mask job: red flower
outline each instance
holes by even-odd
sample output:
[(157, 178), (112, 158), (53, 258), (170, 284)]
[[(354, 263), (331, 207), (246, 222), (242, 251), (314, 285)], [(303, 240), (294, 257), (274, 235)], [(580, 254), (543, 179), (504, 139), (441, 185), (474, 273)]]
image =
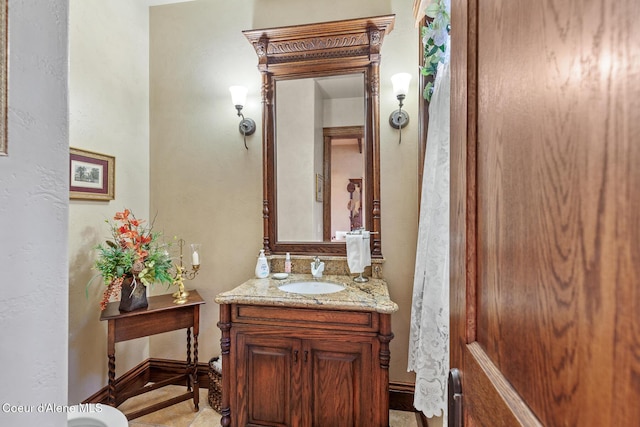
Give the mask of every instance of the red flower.
[(130, 209), (126, 209), (122, 212), (116, 212), (115, 216), (114, 217), (115, 220), (122, 220), (127, 221), (130, 213)]
[(143, 245), (148, 245), (152, 240), (152, 236), (149, 230), (139, 229), (145, 220), (136, 219), (131, 213), (130, 209), (126, 209), (122, 212), (117, 212), (114, 217), (115, 220), (123, 223), (118, 227), (116, 229), (119, 234), (118, 241), (121, 247), (126, 248), (133, 249), (138, 257), (138, 261), (143, 262), (149, 254), (148, 251), (143, 249)]
[(149, 244), (152, 240), (152, 236), (148, 235), (147, 236), (143, 236), (139, 235), (138, 238), (138, 240), (141, 246), (142, 245)]

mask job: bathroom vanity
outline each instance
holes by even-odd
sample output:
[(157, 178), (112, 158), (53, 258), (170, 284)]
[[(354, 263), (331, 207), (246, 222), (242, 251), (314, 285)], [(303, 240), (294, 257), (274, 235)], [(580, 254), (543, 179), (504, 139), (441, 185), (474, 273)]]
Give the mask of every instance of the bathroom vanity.
[(390, 316), (399, 307), (389, 299), (386, 283), (380, 279), (372, 279), (366, 283), (354, 283), (351, 276), (324, 276), (321, 281), (344, 286), (343, 290), (328, 294), (304, 294), (282, 291), (279, 286), (293, 282), (308, 282), (311, 287), (316, 280), (309, 274), (292, 274), (286, 280), (264, 279), (251, 279), (232, 290), (218, 295), (215, 300), (220, 306), (220, 320), (223, 375), (222, 426), (374, 426), (385, 427), (389, 426), (388, 371), (390, 357), (389, 344), (392, 338)]
[[(293, 274), (281, 282), (272, 278), (249, 280), (232, 290), (218, 295), (215, 300), (220, 306), (220, 319), (222, 359), (222, 426), (312, 426), (389, 427), (388, 391), (391, 330), (391, 314), (399, 308), (389, 298), (387, 286), (381, 277), (382, 246), (380, 194), (379, 99), (379, 71), (383, 38), (393, 29), (395, 15), (387, 15), (321, 23), (242, 31), (255, 50), (262, 79), (263, 171), (263, 249), (271, 263), (272, 271), (284, 271), (273, 266), (288, 253), (301, 257), (340, 258), (324, 269), (309, 268), (311, 259), (293, 261)], [(342, 226), (337, 218), (348, 217), (348, 209), (338, 202), (332, 203), (332, 193), (347, 192), (350, 180), (341, 181), (344, 175), (357, 180), (362, 192), (358, 207), (358, 226), (371, 231), (370, 247), (373, 264), (369, 283), (356, 283), (348, 274), (345, 242), (332, 238)], [(340, 149), (336, 140), (350, 139), (353, 154), (331, 162)], [(339, 165), (350, 164), (349, 170), (342, 174)], [(311, 272), (325, 275), (320, 279), (312, 277)], [(290, 292), (280, 287), (289, 283)]]

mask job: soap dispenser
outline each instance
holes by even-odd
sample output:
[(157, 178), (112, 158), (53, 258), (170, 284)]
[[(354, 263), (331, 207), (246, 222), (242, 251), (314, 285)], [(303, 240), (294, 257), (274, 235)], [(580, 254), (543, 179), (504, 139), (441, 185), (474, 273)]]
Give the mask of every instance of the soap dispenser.
[(291, 269), (292, 265), (291, 264), (291, 260), (290, 253), (287, 252), (285, 257), (284, 268), (284, 272), (287, 273), (291, 273)]
[(264, 249), (261, 249), (258, 258), (255, 270), (255, 274), (257, 278), (268, 278), (270, 271), (268, 261), (264, 253)]

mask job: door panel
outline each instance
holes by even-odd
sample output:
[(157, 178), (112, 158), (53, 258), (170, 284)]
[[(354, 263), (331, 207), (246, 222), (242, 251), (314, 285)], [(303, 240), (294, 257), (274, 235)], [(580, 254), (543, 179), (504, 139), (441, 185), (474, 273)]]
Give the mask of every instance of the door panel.
[(475, 342), (467, 345), (464, 351), (465, 363), (465, 387), (463, 395), (468, 406), (466, 410), (474, 415), (475, 419), (479, 424), (494, 427), (531, 426), (542, 426), (535, 416), (487, 355), (479, 344)]
[(311, 426), (354, 427), (369, 425), (374, 425), (371, 415), (375, 406), (372, 400), (374, 394), (370, 378), (364, 378), (364, 372), (371, 372), (372, 354), (371, 344), (367, 343), (335, 341), (307, 341), (305, 345), (304, 353), (308, 355), (310, 386), (309, 393), (312, 418)]
[(637, 424), (640, 417), (640, 339), (640, 168), (640, 79), (636, 70), (640, 60), (640, 27), (633, 23), (640, 17), (640, 2), (632, 0), (525, 2), (453, 0), (452, 5), (451, 228), (451, 366), (462, 372), (464, 412), (468, 425), (624, 426)]
[(246, 372), (247, 378), (237, 378), (239, 394), (236, 398), (236, 405), (241, 408), (238, 426), (291, 426), (292, 400), (292, 379), (296, 377), (292, 371), (292, 366), (297, 366), (297, 361), (293, 360), (294, 355), (300, 352), (299, 340), (239, 333), (237, 337), (238, 349), (238, 360), (242, 363), (246, 363), (244, 369), (240, 368), (238, 372)]

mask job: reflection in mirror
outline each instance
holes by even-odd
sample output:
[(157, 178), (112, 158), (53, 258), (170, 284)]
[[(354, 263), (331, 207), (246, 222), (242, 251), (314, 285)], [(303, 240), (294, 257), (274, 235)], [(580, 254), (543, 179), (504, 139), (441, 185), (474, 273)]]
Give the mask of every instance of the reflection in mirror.
[[(362, 73), (355, 74), (298, 79), (278, 80), (275, 85), (276, 99), (276, 164), (278, 241), (318, 242), (325, 241), (344, 241), (347, 231), (367, 225), (362, 218), (362, 184), (365, 176), (364, 129), (365, 114), (364, 77)], [(352, 182), (358, 182), (358, 191), (348, 191), (353, 186)]]
[(325, 178), (324, 225), (323, 241), (345, 242), (347, 232), (368, 226), (368, 222), (363, 214), (367, 208), (365, 187), (368, 182), (365, 164), (367, 146), (363, 144), (364, 132), (364, 126), (346, 126), (344, 127), (333, 127), (324, 129), (324, 164)]

